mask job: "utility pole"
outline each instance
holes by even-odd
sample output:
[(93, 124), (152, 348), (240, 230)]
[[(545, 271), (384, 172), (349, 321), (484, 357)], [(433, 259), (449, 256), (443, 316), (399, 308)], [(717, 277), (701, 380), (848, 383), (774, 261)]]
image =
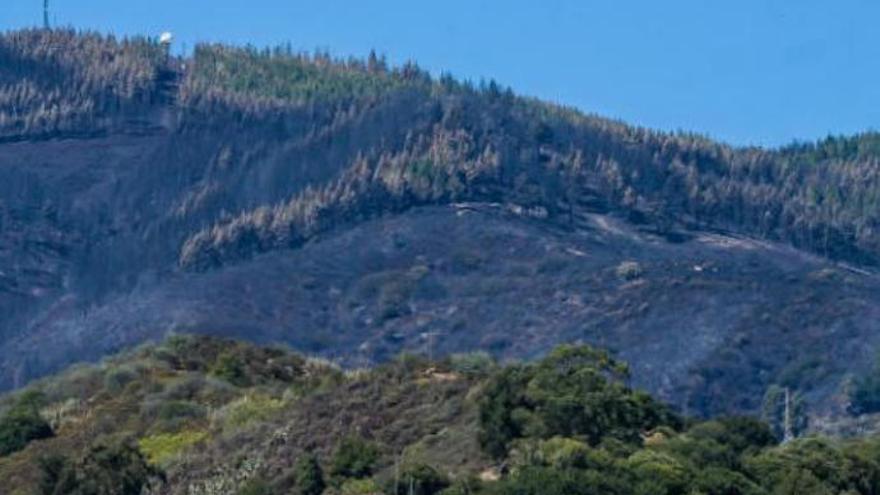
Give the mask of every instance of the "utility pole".
[(49, 14), (49, 0), (44, 0), (44, 29), (48, 30), (50, 29)]

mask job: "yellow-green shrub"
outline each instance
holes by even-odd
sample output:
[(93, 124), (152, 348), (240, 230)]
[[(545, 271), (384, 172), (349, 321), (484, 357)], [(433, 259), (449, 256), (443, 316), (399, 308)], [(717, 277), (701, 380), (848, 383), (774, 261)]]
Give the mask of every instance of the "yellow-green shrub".
[(256, 421), (264, 421), (270, 418), (283, 408), (284, 404), (283, 399), (276, 399), (264, 394), (248, 394), (228, 404), (214, 414), (213, 421), (224, 429), (232, 429), (239, 428)]
[(340, 490), (341, 495), (373, 495), (382, 493), (382, 491), (374, 480), (369, 478), (367, 479), (349, 479), (344, 482), (341, 487)]
[(179, 433), (167, 434), (158, 434), (142, 438), (138, 443), (139, 449), (152, 465), (163, 465), (174, 458), (187, 448), (201, 441), (206, 438), (207, 433), (203, 431), (184, 431)]

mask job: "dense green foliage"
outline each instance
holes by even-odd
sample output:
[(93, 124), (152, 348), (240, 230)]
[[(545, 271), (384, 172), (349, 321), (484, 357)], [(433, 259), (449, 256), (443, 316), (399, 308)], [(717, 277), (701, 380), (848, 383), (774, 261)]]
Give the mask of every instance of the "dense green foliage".
[(366, 62), (355, 59), (344, 61), (333, 60), (328, 54), (317, 53), (313, 56), (293, 52), (290, 46), (276, 48), (272, 50), (239, 49), (220, 45), (201, 45), (196, 48), (193, 58), (193, 67), (187, 82), (187, 88), (194, 92), (222, 91), (228, 95), (243, 94), (255, 99), (273, 101), (279, 104), (314, 104), (319, 103), (336, 104), (340, 103), (355, 104), (367, 99), (375, 99), (407, 84), (428, 83), (428, 75), (411, 64), (393, 75), (384, 60), (373, 53)]
[(24, 448), (30, 441), (51, 437), (53, 433), (51, 427), (46, 420), (40, 416), (39, 410), (43, 400), (42, 396), (37, 393), (28, 393), (19, 398), (16, 402), (0, 419), (0, 456), (8, 455)]
[[(152, 494), (345, 494), (630, 495), (874, 495), (880, 492), (880, 439), (838, 440), (807, 435), (782, 444), (770, 426), (753, 418), (737, 417), (700, 421), (680, 417), (645, 394), (628, 388), (627, 366), (604, 352), (586, 346), (563, 346), (536, 362), (522, 364), (466, 366), (467, 375), (454, 371), (462, 357), (432, 363), (410, 355), (373, 370), (345, 375), (325, 364), (311, 363), (289, 352), (200, 337), (175, 337), (160, 346), (144, 348), (95, 368), (78, 369), (0, 402), (9, 411), (26, 407), (53, 418), (57, 434), (0, 459), (0, 476), (19, 488), (14, 494), (136, 494), (149, 485)], [(270, 395), (285, 405), (248, 422), (227, 422), (226, 417), (243, 400)], [(209, 417), (188, 417), (182, 421), (158, 417), (146, 403), (185, 401), (215, 410)], [(237, 386), (211, 375), (219, 363), (234, 358), (246, 385)], [(130, 375), (121, 390), (114, 378), (122, 374)], [(432, 414), (448, 406), (450, 417)], [(73, 396), (83, 400), (71, 406)]]
[(628, 374), (626, 367), (603, 352), (586, 347), (562, 346), (553, 351), (548, 357), (535, 364), (509, 366), (497, 374), (488, 385), (481, 409), (482, 441), (485, 448), (496, 457), (501, 457), (507, 453), (511, 442), (519, 438), (550, 438), (562, 436), (581, 440), (592, 446), (599, 445), (602, 440), (610, 438), (627, 443), (638, 443), (642, 432), (661, 426), (676, 427), (681, 423), (665, 406), (656, 402), (646, 394), (628, 389), (623, 382)]
[[(879, 444), (874, 440), (840, 443), (818, 438), (800, 439), (778, 446), (778, 437), (767, 424), (748, 418), (739, 417), (700, 422), (683, 422), (648, 399), (634, 400), (634, 394), (623, 386), (611, 387), (602, 374), (613, 376), (620, 366), (603, 353), (584, 347), (561, 347), (538, 363), (501, 370), (489, 383), (482, 406), (483, 444), (496, 456), (502, 454), (512, 472), (495, 486), (486, 488), (487, 493), (551, 495), (556, 494), (665, 494), (747, 495), (776, 494), (876, 494), (880, 488), (880, 462), (876, 456)], [(593, 420), (582, 425), (602, 424), (595, 432), (575, 427), (591, 406), (614, 420)], [(523, 410), (524, 401), (509, 399), (532, 389), (547, 401)], [(547, 418), (556, 417), (557, 403), (566, 405), (564, 421), (549, 430)], [(623, 411), (612, 405), (628, 404)]]
[(362, 478), (370, 476), (372, 474), (379, 457), (379, 451), (374, 445), (358, 437), (348, 437), (343, 440), (337, 448), (334, 454), (331, 465), (331, 475), (342, 478)]
[(857, 493), (868, 495), (880, 490), (880, 465), (873, 456), (878, 446), (874, 441), (840, 445), (820, 439), (799, 440), (783, 446), (776, 446), (774, 438), (766, 426), (752, 420), (736, 418), (697, 424), (680, 433), (657, 433), (645, 439), (643, 447), (623, 447), (611, 445), (594, 448), (570, 439), (541, 440), (522, 449), (513, 460), (513, 472), (492, 489), (505, 494), (695, 494), (793, 494)]
[(313, 455), (304, 455), (299, 458), (295, 464), (294, 471), (296, 490), (297, 495), (321, 495), (326, 486), (323, 471), (317, 458)]
[(266, 481), (261, 478), (256, 478), (247, 481), (237, 492), (236, 495), (271, 495), (273, 492), (271, 485)]
[(130, 495), (140, 495), (145, 487), (149, 486), (152, 481), (161, 479), (161, 474), (148, 464), (138, 449), (130, 443), (123, 442), (108, 445), (98, 444), (90, 448), (81, 458), (71, 462), (58, 456), (42, 462), (43, 478), (41, 485), (44, 495), (103, 495), (107, 494)]
[(423, 464), (420, 464), (406, 467), (396, 476), (394, 480), (389, 482), (385, 492), (394, 495), (433, 495), (441, 492), (449, 486), (450, 482), (447, 476), (439, 472), (433, 467)]

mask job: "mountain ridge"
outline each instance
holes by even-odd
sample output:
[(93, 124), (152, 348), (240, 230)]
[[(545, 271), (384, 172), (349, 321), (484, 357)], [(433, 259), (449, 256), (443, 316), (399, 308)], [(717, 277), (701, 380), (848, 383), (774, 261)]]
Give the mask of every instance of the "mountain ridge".
[[(485, 348), (504, 358), (537, 357), (562, 341), (581, 340), (610, 347), (632, 363), (651, 391), (691, 413), (756, 412), (770, 386), (787, 385), (806, 396), (816, 415), (846, 415), (845, 384), (872, 368), (880, 287), (875, 271), (880, 255), (880, 137), (873, 133), (775, 149), (735, 148), (695, 135), (654, 132), (518, 96), (491, 81), (478, 87), (446, 76), (433, 78), (413, 64), (391, 68), (377, 55), (361, 61), (274, 51), (200, 44), (191, 58), (166, 57), (155, 39), (121, 39), (67, 30), (29, 30), (0, 35), (0, 166), (6, 179), (0, 187), (0, 310), (0, 385), (13, 388), (84, 357), (90, 359), (176, 331), (216, 333), (262, 342), (279, 341), (357, 365), (376, 363), (404, 349), (426, 349), (425, 333), (443, 332), (438, 353)], [(678, 357), (669, 366), (661, 353)]]

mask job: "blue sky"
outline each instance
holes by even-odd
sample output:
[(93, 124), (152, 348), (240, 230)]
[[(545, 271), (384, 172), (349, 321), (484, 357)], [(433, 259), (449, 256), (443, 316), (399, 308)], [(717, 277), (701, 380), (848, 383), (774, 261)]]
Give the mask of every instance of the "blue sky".
[[(54, 19), (60, 24), (120, 34), (174, 32), (180, 45), (209, 40), (262, 46), (288, 42), (301, 49), (325, 48), (337, 55), (365, 55), (372, 47), (395, 63), (411, 59), (435, 73), (446, 70), (463, 79), (493, 78), (517, 91), (652, 128), (693, 130), (736, 144), (773, 145), (880, 128), (880, 4), (875, 0), (728, 0), (630, 0), (446, 0), (442, 1), (368, 0), (51, 0)], [(42, 0), (0, 0), (0, 31), (41, 23)]]

